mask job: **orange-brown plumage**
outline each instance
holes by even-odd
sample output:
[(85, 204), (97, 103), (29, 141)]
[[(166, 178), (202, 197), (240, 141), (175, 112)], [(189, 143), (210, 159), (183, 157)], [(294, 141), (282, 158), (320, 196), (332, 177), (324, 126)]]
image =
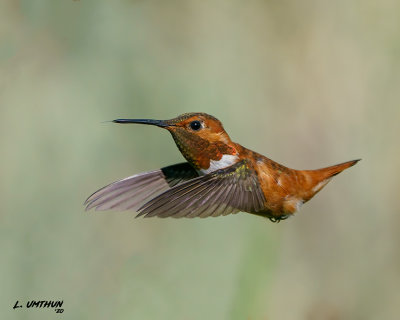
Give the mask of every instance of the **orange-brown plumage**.
[(359, 159), (316, 170), (296, 170), (285, 167), (262, 155), (231, 141), (219, 120), (205, 113), (189, 113), (170, 120), (126, 119), (113, 120), (118, 123), (138, 123), (154, 125), (167, 129), (172, 135), (180, 151), (188, 162), (163, 168), (159, 170), (132, 176), (116, 182), (99, 190), (86, 200), (87, 209), (105, 210), (112, 209), (140, 211), (138, 215), (166, 217), (202, 217), (223, 215), (242, 211), (266, 217), (274, 221), (280, 221), (295, 213), (303, 203), (307, 202), (329, 182), (332, 177), (357, 163)]

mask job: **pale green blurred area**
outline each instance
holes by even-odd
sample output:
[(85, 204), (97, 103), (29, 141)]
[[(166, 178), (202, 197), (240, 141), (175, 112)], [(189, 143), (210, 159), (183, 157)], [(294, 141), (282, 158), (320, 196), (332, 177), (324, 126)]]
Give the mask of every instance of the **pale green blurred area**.
[[(0, 211), (0, 319), (389, 319), (398, 319), (400, 307), (400, 218), (399, 213), (400, 181), (400, 2), (391, 0), (371, 1), (210, 1), (106, 1), (3, 0), (0, 4), (0, 141), (1, 148)], [(233, 140), (292, 168), (311, 169), (359, 158), (364, 160), (338, 176), (294, 217), (278, 224), (245, 213), (213, 219), (134, 219), (134, 213), (85, 213), (82, 203), (95, 190), (115, 180), (140, 172), (183, 161), (168, 133), (154, 127), (117, 125), (103, 121), (126, 117), (167, 119), (191, 111), (207, 112), (220, 119)], [(64, 300), (64, 314), (58, 315), (52, 310), (11, 310), (16, 300), (25, 302), (32, 299)]]

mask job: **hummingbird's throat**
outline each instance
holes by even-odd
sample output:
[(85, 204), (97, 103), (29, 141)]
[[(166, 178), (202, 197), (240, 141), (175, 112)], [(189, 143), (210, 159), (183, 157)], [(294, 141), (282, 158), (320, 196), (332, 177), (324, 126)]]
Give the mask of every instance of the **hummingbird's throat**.
[[(234, 146), (232, 146), (221, 141), (211, 142), (196, 135), (186, 133), (185, 131), (181, 132), (171, 132), (171, 133), (177, 146), (185, 158), (193, 167), (202, 172), (208, 170), (212, 170), (215, 166), (214, 164), (221, 161), (225, 163), (229, 159), (228, 162), (232, 164), (237, 162), (237, 152)], [(232, 156), (232, 158), (226, 158), (228, 156)]]

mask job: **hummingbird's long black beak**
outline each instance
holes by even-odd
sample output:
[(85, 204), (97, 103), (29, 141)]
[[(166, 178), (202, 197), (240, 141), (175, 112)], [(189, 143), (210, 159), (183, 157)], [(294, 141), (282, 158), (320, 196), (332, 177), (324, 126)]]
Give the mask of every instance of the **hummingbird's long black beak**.
[(130, 123), (139, 124), (154, 125), (160, 127), (165, 127), (163, 128), (170, 126), (166, 121), (162, 120), (144, 119), (118, 119), (111, 121), (115, 123), (126, 124), (132, 124)]

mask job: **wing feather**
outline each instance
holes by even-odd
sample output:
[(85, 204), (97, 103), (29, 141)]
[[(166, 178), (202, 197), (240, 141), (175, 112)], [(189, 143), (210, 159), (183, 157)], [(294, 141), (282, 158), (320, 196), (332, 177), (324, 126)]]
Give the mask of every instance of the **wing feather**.
[(265, 199), (254, 170), (250, 166), (246, 159), (229, 167), (215, 171), (203, 176), (188, 181), (175, 186), (152, 199), (139, 208), (139, 212), (138, 216), (152, 217), (156, 216), (161, 217), (173, 217), (177, 218), (184, 217), (201, 217), (225, 215), (241, 211), (254, 212), (258, 212), (263, 206)]
[(160, 169), (131, 176), (112, 183), (100, 189), (91, 195), (85, 202), (86, 210), (94, 209), (97, 210), (136, 210), (143, 204), (169, 189), (193, 178), (198, 177), (197, 173), (189, 163), (181, 163)]

